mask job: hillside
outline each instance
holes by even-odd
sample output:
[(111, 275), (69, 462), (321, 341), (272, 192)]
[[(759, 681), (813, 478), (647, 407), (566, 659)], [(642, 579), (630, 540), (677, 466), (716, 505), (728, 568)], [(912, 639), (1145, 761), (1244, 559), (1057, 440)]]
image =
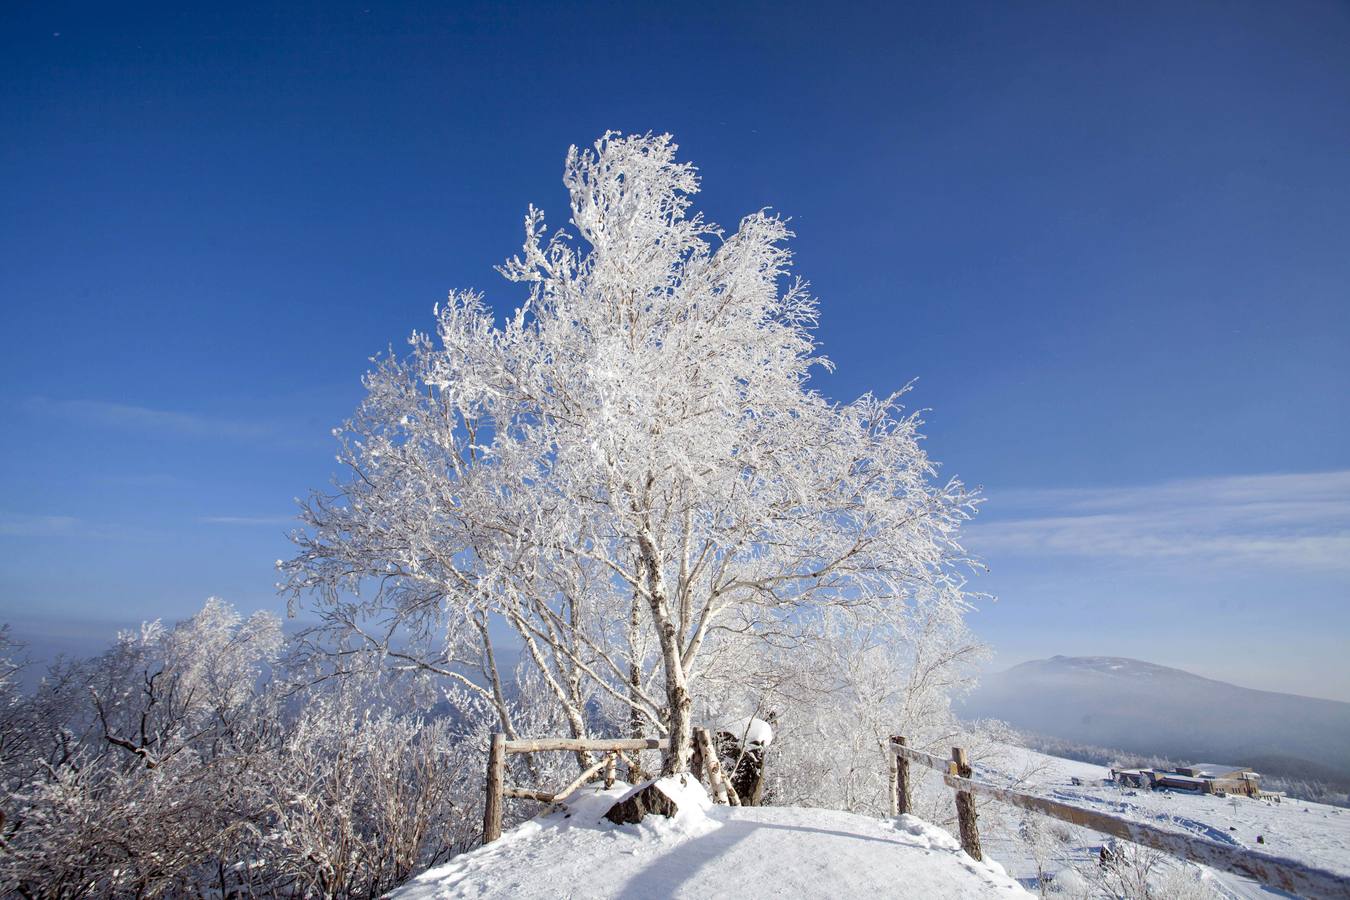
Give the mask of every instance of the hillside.
[(825, 810), (777, 807), (734, 808), (703, 803), (673, 819), (650, 816), (638, 825), (614, 826), (602, 815), (626, 789), (618, 785), (613, 790), (587, 790), (568, 802), (568, 808), (527, 822), (490, 844), (428, 871), (390, 895), (397, 900), (446, 900), (471, 897), (510, 897), (516, 900), (555, 898), (660, 898), (759, 897), (830, 898), (845, 896), (895, 896), (901, 885), (907, 897), (1001, 898), (1030, 896), (995, 863), (972, 861), (949, 834), (912, 816), (890, 821)]
[(1186, 761), (1252, 765), (1270, 774), (1350, 783), (1350, 704), (1246, 688), (1126, 657), (1058, 657), (1030, 662), (987, 676), (959, 710), (967, 718), (998, 718), (1017, 728), (1047, 736)]
[[(1059, 758), (1004, 744), (976, 766), (979, 777), (997, 784), (1016, 782), (1021, 790), (1075, 805), (1236, 846), (1255, 849), (1350, 877), (1350, 810), (1291, 799), (1279, 803), (1243, 798), (1123, 789), (1107, 781), (1107, 768)], [(1012, 808), (993, 803), (981, 810), (984, 848), (1004, 865), (1008, 873), (1028, 885), (1034, 885), (1037, 867), (1030, 848), (1016, 837), (1019, 824), (1028, 817)], [(1094, 831), (1055, 826), (1052, 830), (1066, 834), (1066, 841), (1044, 850), (1043, 864), (1052, 876), (1072, 867), (1089, 871), (1095, 867), (1097, 850), (1107, 839)], [(1269, 898), (1272, 893), (1249, 879), (1229, 873), (1168, 860), (1166, 868), (1190, 871), (1222, 898)]]

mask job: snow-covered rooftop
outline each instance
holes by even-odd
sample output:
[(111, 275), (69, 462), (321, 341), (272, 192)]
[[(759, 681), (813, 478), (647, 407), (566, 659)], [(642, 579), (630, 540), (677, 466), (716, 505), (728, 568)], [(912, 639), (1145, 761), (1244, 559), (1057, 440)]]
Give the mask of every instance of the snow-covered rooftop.
[(1185, 767), (1195, 771), (1214, 776), (1221, 776), (1236, 772), (1255, 772), (1251, 768), (1246, 766), (1222, 764), (1208, 763), (1198, 763)]

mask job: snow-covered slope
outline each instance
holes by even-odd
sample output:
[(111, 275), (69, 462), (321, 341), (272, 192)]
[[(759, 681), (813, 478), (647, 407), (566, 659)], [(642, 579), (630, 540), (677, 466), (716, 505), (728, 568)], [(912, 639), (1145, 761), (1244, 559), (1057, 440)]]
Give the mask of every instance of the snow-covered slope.
[[(995, 784), (1017, 784), (1019, 790), (1221, 842), (1250, 848), (1350, 876), (1350, 809), (1288, 799), (1280, 803), (1245, 798), (1125, 789), (1107, 782), (1107, 768), (1003, 745), (977, 765), (977, 777)], [(1023, 841), (1017, 838), (1017, 824), (1027, 816), (1012, 808), (993, 804), (980, 807), (985, 848), (1023, 883), (1033, 886), (1036, 868)], [(1096, 851), (1108, 838), (1087, 830), (1073, 830), (1072, 839), (1056, 847), (1045, 862), (1052, 873), (1083, 863), (1095, 864)], [(1220, 898), (1269, 897), (1269, 893), (1249, 879), (1205, 869), (1202, 878)], [(999, 828), (991, 820), (997, 816), (1005, 817)]]
[(1058, 656), (1016, 666), (1004, 672), (988, 675), (960, 709), (969, 718), (993, 718), (1040, 735), (1190, 762), (1217, 762), (1251, 766), (1267, 774), (1350, 785), (1350, 703), (1249, 689), (1199, 676), (1184, 671), (1127, 658)]
[(638, 825), (614, 826), (602, 815), (625, 790), (618, 786), (609, 791), (588, 790), (569, 803), (569, 808), (526, 823), (504, 834), (500, 840), (423, 874), (391, 895), (398, 900), (448, 900), (452, 898), (647, 898), (772, 897), (817, 898), (901, 896), (921, 898), (1005, 898), (1030, 896), (996, 864), (971, 860), (948, 833), (911, 816), (886, 821), (826, 810), (777, 807), (696, 809), (672, 819), (650, 816)]

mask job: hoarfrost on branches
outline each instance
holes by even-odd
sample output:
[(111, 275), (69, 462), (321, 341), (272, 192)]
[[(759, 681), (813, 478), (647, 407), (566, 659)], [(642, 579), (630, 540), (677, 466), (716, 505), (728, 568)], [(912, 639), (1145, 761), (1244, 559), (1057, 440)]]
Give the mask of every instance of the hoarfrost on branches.
[[(281, 566), (292, 597), (312, 594), (329, 634), (406, 670), (454, 680), (492, 705), (509, 735), (516, 732), (498, 657), (505, 624), (575, 736), (587, 733), (594, 704), (616, 709), (627, 728), (674, 737), (665, 772), (687, 769), (692, 707), (718, 705), (707, 689), (774, 663), (769, 679), (791, 667), (797, 650), (845, 618), (853, 628), (903, 641), (920, 639), (912, 624), (959, 617), (966, 604), (959, 568), (968, 561), (957, 534), (977, 500), (958, 480), (942, 482), (920, 446), (919, 419), (901, 407), (901, 391), (837, 404), (810, 387), (811, 370), (830, 366), (812, 339), (818, 308), (805, 283), (789, 277), (788, 221), (766, 210), (752, 213), (729, 235), (690, 210), (699, 179), (669, 137), (607, 134), (589, 150), (571, 149), (564, 168), (572, 232), (548, 232), (541, 210), (528, 209), (523, 250), (498, 270), (528, 290), (517, 312), (498, 324), (481, 294), (455, 291), (436, 311), (434, 331), (413, 333), (408, 354), (383, 356), (366, 378), (367, 399), (338, 433), (346, 474), (332, 494), (313, 494), (304, 505), (297, 555)], [(749, 667), (715, 677), (720, 664)]]
[(32, 693), (18, 694), (0, 680), (0, 894), (7, 896), (263, 896), (320, 897), (378, 896), (415, 872), (477, 842), (483, 796), (481, 754), (488, 721), (466, 701), (454, 721), (408, 714), (409, 697), (374, 680), (346, 679), (313, 684), (310, 671), (293, 669), (281, 646), (280, 620), (265, 612), (246, 617), (214, 598), (195, 617), (168, 627), (156, 622), (122, 634), (112, 648), (97, 658), (56, 663)]

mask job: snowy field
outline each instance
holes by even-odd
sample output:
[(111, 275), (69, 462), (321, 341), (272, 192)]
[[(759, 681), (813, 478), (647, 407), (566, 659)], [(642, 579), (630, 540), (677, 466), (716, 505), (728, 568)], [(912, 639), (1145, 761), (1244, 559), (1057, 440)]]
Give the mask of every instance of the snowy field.
[[(1046, 887), (1050, 896), (1079, 897), (1095, 895), (1089, 881), (1106, 836), (995, 803), (981, 804), (980, 828), (987, 862), (972, 861), (948, 832), (915, 817), (886, 820), (827, 810), (781, 807), (737, 808), (712, 805), (697, 785), (679, 792), (680, 817), (649, 817), (639, 825), (615, 826), (602, 818), (607, 808), (628, 789), (620, 784), (608, 792), (595, 788), (580, 792), (568, 807), (509, 830), (501, 840), (422, 874), (392, 895), (400, 900), (446, 900), (475, 897), (539, 898), (800, 897), (896, 896), (945, 898), (1022, 897), (1037, 891), (1037, 866), (1053, 877)], [(1280, 802), (1124, 789), (1105, 782), (1107, 769), (1000, 744), (976, 769), (980, 779), (1206, 838), (1301, 861), (1350, 876), (1350, 810), (1294, 800)], [(1149, 881), (1159, 897), (1267, 898), (1278, 895), (1245, 878), (1156, 855)], [(1043, 826), (1039, 843), (1030, 842), (1019, 826), (1028, 817)]]
[(651, 815), (638, 825), (614, 826), (602, 815), (627, 789), (617, 786), (610, 791), (590, 790), (569, 804), (569, 809), (535, 819), (505, 833), (500, 840), (426, 872), (390, 896), (399, 900), (441, 900), (496, 897), (530, 900), (549, 898), (652, 898), (768, 897), (823, 898), (902, 896), (920, 898), (1011, 898), (1029, 895), (996, 864), (971, 860), (948, 833), (913, 817), (882, 820), (834, 811), (781, 807), (736, 808), (680, 799), (682, 813), (673, 820)]
[[(1287, 798), (1279, 803), (1253, 799), (1129, 789), (1105, 783), (1109, 770), (1101, 766), (1057, 758), (1021, 748), (1004, 746), (997, 757), (976, 766), (977, 777), (996, 784), (1018, 783), (1018, 789), (1070, 803), (1287, 858), (1350, 876), (1350, 810)], [(1023, 814), (1002, 804), (980, 805), (985, 849), (1024, 885), (1035, 888), (1036, 862), (1025, 841), (1007, 837)], [(1074, 839), (1068, 842), (1052, 841), (1056, 846), (1044, 854), (1051, 872), (1091, 862), (1108, 837), (1081, 829), (1070, 829)], [(1195, 873), (1220, 896), (1240, 898), (1272, 896), (1253, 881), (1209, 869)], [(1003, 828), (993, 827), (995, 817), (1002, 819)], [(1073, 777), (1083, 782), (1074, 786)]]

